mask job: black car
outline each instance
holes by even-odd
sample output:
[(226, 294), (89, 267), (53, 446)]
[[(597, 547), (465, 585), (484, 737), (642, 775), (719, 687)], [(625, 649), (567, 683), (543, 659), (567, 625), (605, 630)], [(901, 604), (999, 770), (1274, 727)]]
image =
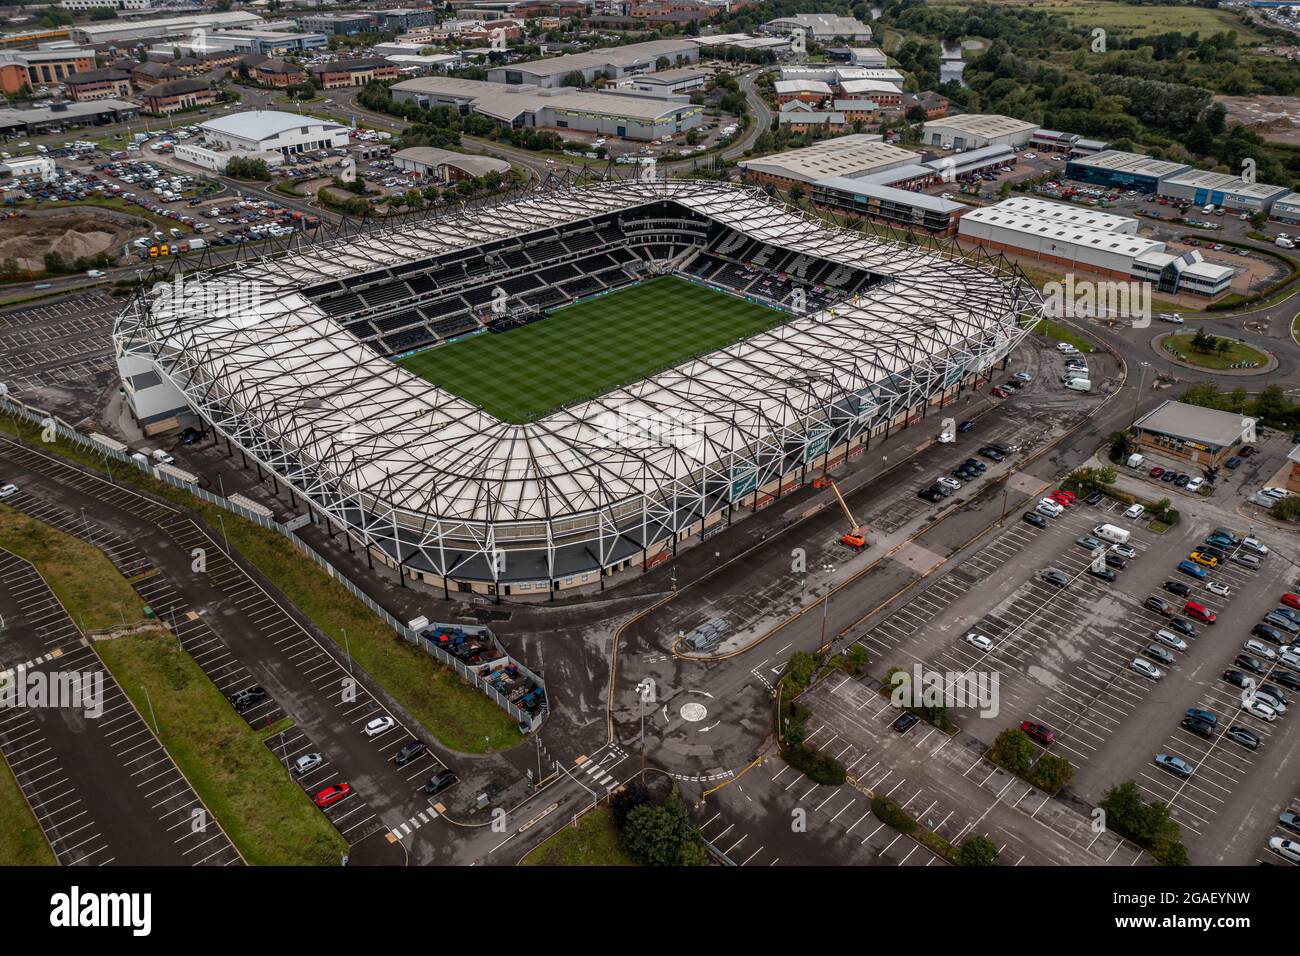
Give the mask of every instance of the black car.
[(1099, 504), (1104, 500), (1105, 496), (1103, 492), (1099, 491), (1095, 491), (1084, 499), (1086, 503), (1094, 506)]
[(1177, 476), (1177, 473), (1171, 470), (1166, 470), (1160, 477), (1161, 482), (1173, 482)]
[(1066, 587), (1069, 583), (1069, 577), (1063, 571), (1053, 568), (1049, 568), (1039, 572), (1040, 579), (1059, 588)]
[(179, 437), (180, 444), (185, 445), (192, 445), (197, 443), (203, 439), (205, 433), (192, 427), (187, 427), (180, 432)]
[(1179, 473), (1175, 479), (1174, 482), (1175, 486), (1183, 489), (1190, 481), (1192, 477), (1184, 473)]
[(1240, 667), (1259, 675), (1265, 674), (1268, 669), (1266, 663), (1251, 655), (1242, 653), (1236, 656), (1234, 663)]
[(237, 712), (243, 712), (267, 699), (267, 692), (261, 686), (254, 686), (240, 691), (230, 696), (230, 702)]
[(1252, 750), (1258, 749), (1261, 739), (1258, 734), (1247, 728), (1236, 725), (1231, 725), (1225, 733), (1225, 736)]
[(904, 733), (910, 729), (919, 722), (919, 717), (910, 712), (904, 712), (893, 724), (893, 729), (899, 733)]
[(958, 424), (958, 431), (961, 433), (966, 433), (972, 430), (975, 426), (975, 422), (972, 420), (965, 420)]
[(1178, 596), (1185, 598), (1189, 597), (1193, 590), (1187, 585), (1181, 582), (1173, 581), (1166, 581), (1162, 585), (1163, 589)]
[(932, 503), (936, 503), (942, 500), (944, 496), (937, 488), (937, 486), (930, 486), (919, 491), (918, 496)]
[(1161, 598), (1154, 596), (1149, 596), (1144, 603), (1144, 607), (1166, 617), (1171, 617), (1173, 613), (1171, 605)]
[(996, 462), (1003, 462), (1007, 456), (991, 446), (986, 446), (979, 449), (979, 454), (984, 457)]
[(1036, 512), (1030, 512), (1023, 513), (1022, 520), (1040, 529), (1045, 529), (1048, 523), (1046, 518), (1042, 515)]
[(1251, 632), (1252, 636), (1259, 637), (1271, 643), (1281, 646), (1288, 643), (1279, 630), (1262, 623), (1254, 625)]
[(1087, 571), (1089, 575), (1105, 581), (1112, 584), (1117, 578), (1115, 572), (1107, 568), (1096, 570), (1090, 566)]
[(1227, 670), (1222, 674), (1222, 679), (1232, 685), (1243, 689), (1255, 686), (1255, 680), (1239, 670)]
[(422, 788), (425, 793), (429, 795), (435, 795), (448, 787), (455, 782), (456, 778), (453, 772), (447, 769), (445, 769), (433, 775)]
[(1188, 637), (1196, 637), (1198, 632), (1191, 623), (1181, 618), (1174, 617), (1169, 622), (1169, 626), (1175, 630)]
[(1282, 686), (1292, 690), (1300, 690), (1300, 676), (1285, 670), (1279, 669), (1272, 675), (1272, 679)]
[(983, 462), (981, 462), (974, 458), (969, 458), (960, 464), (961, 466), (970, 468), (982, 474), (986, 471), (987, 467)]
[(1221, 562), (1225, 561), (1227, 557), (1225, 553), (1213, 547), (1206, 545), (1200, 545), (1197, 549), (1201, 554), (1215, 558)]
[(1115, 554), (1107, 552), (1105, 562), (1108, 567), (1118, 570), (1124, 570), (1127, 565), (1127, 559)]
[(1194, 717), (1186, 717), (1181, 721), (1180, 726), (1203, 738), (1208, 739), (1212, 738), (1214, 733), (1214, 726), (1208, 722), (1202, 719)]
[(953, 476), (963, 481), (971, 481), (979, 477), (979, 473), (972, 469), (962, 466), (956, 469), (952, 472)]
[(398, 750), (394, 756), (394, 763), (398, 766), (402, 766), (414, 760), (423, 755), (426, 751), (426, 745), (421, 741), (413, 739), (405, 744)]

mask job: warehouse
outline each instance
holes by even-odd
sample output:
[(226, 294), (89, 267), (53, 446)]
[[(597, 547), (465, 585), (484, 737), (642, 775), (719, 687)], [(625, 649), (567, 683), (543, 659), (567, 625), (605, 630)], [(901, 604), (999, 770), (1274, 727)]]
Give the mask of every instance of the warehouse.
[(828, 64), (826, 65), (812, 65), (782, 66), (780, 76), (780, 80), (814, 80), (824, 82), (833, 86), (842, 85), (854, 80), (869, 80), (880, 81), (891, 85), (893, 89), (900, 90), (905, 78), (902, 73), (891, 68), (869, 68)]
[(1082, 271), (1119, 279), (1147, 281), (1166, 294), (1187, 293), (1213, 297), (1227, 290), (1236, 271), (1232, 267), (1210, 263), (1196, 250), (1180, 254), (1167, 252), (1165, 242), (1136, 235), (1136, 220), (1126, 221), (1126, 217), (1090, 211), (1060, 203), (1029, 197), (1017, 197), (990, 207), (976, 209), (963, 216), (959, 228), (960, 237), (988, 248), (1042, 259), (1072, 271)]
[(813, 105), (820, 105), (832, 96), (832, 89), (824, 82), (812, 80), (782, 80), (774, 82), (774, 90), (778, 104), (784, 105), (793, 101), (797, 101)]
[(853, 17), (830, 14), (801, 14), (793, 16), (777, 18), (765, 23), (762, 28), (767, 32), (775, 34), (790, 35), (801, 29), (807, 37), (819, 42), (836, 39), (867, 42), (872, 39), (872, 28)]
[(259, 26), (265, 22), (261, 17), (251, 13), (229, 11), (209, 14), (188, 14), (177, 17), (140, 20), (122, 20), (75, 25), (68, 28), (70, 36), (77, 43), (99, 44), (127, 40), (179, 37), (212, 32), (217, 30)]
[(270, 56), (288, 53), (296, 53), (329, 48), (329, 39), (325, 34), (317, 32), (300, 33), (250, 29), (236, 29), (215, 33), (206, 37), (207, 46), (211, 49), (256, 53)]
[(960, 180), (986, 171), (1015, 166), (1018, 155), (1012, 147), (1004, 145), (995, 145), (965, 151), (959, 154), (947, 155), (927, 163), (936, 170), (936, 174), (942, 176), (946, 171), (950, 180)]
[(698, 46), (706, 50), (716, 47), (723, 48), (727, 47), (746, 50), (766, 50), (775, 53), (789, 52), (790, 43), (788, 38), (767, 36), (757, 37), (742, 33), (721, 34), (688, 38)]
[(703, 90), (708, 78), (707, 74), (697, 69), (682, 68), (666, 70), (621, 81), (618, 85), (622, 88), (643, 93), (663, 96), (672, 95), (687, 95), (696, 90)]
[(504, 176), (510, 172), (510, 163), (492, 157), (464, 154), (442, 149), (427, 147), (411, 147), (394, 153), (392, 159), (401, 170), (444, 183), (451, 183), (468, 178), (476, 178), (495, 172)]
[(655, 72), (660, 58), (666, 58), (671, 66), (679, 67), (699, 61), (699, 46), (688, 39), (676, 40), (659, 40), (637, 43), (499, 67), (489, 70), (488, 82), (551, 88), (566, 86), (570, 74), (581, 73), (585, 83), (592, 83), (599, 77), (616, 80), (628, 76)]
[(1270, 219), (1289, 224), (1300, 224), (1300, 192), (1291, 192), (1275, 201), (1270, 211)]
[(830, 49), (826, 51), (836, 62), (844, 62), (852, 66), (871, 68), (883, 68), (887, 66), (887, 56), (880, 49), (871, 47), (839, 47)]
[(1234, 446), (1245, 443), (1255, 421), (1239, 414), (1169, 400), (1136, 421), (1133, 427), (1140, 445), (1203, 467), (1218, 466), (1229, 456)]
[(1115, 150), (1107, 150), (1094, 155), (1074, 157), (1068, 161), (1064, 175), (1067, 179), (1085, 182), (1110, 188), (1132, 189), (1142, 193), (1156, 193), (1165, 179), (1190, 171), (1192, 167), (1186, 164), (1162, 161), (1145, 155)]
[(702, 107), (684, 101), (666, 100), (662, 97), (614, 92), (577, 91), (570, 88), (549, 89), (532, 86), (509, 86), (499, 83), (431, 76), (399, 82), (391, 88), (395, 102), (413, 102), (424, 108), (443, 105), (484, 115), (514, 128), (544, 128), (594, 133), (641, 141), (648, 141), (694, 128), (703, 122)]
[(287, 158), (291, 154), (335, 148), (346, 147), (349, 141), (349, 128), (340, 124), (302, 115), (277, 111), (247, 111), (209, 120), (199, 124), (206, 145), (212, 148), (255, 153), (278, 152)]
[(1020, 146), (1027, 144), (1038, 128), (1035, 124), (996, 114), (964, 114), (925, 122), (921, 142), (930, 147), (949, 147), (960, 150), (984, 147), (993, 145)]
[(833, 177), (861, 178), (872, 173), (882, 172), (917, 163), (918, 154), (883, 142), (879, 135), (855, 134), (827, 140), (805, 147), (768, 156), (745, 160), (739, 163), (748, 181), (774, 185), (785, 190), (797, 183), (810, 184)]
[(952, 235), (957, 231), (959, 219), (970, 207), (954, 201), (860, 179), (841, 177), (829, 177), (813, 184), (811, 196), (814, 203), (846, 214), (862, 216), (902, 228), (925, 231), (940, 235)]
[(1239, 176), (1202, 170), (1192, 170), (1163, 180), (1158, 189), (1159, 196), (1180, 201), (1188, 201), (1197, 206), (1211, 205), (1220, 206), (1230, 212), (1252, 214), (1262, 211), (1268, 211), (1277, 200), (1289, 193), (1288, 187), (1246, 182)]
[(73, 101), (54, 104), (48, 107), (31, 109), (0, 108), (0, 135), (15, 135), (19, 133), (40, 133), (55, 126), (66, 127), (73, 125), (99, 125), (122, 122), (136, 117), (140, 110), (139, 105), (118, 99), (102, 99), (88, 102)]

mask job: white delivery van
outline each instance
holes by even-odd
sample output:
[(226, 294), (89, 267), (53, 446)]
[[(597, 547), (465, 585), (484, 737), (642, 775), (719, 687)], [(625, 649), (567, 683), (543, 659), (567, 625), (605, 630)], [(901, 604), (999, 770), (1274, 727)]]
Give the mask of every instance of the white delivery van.
[(1212, 204), (1206, 204), (1202, 209), (1202, 214), (1208, 215), (1213, 214), (1215, 210), (1215, 206)]
[(1113, 524), (1103, 523), (1094, 527), (1092, 533), (1094, 537), (1116, 544), (1124, 544), (1128, 543), (1130, 536), (1130, 532)]
[(1070, 379), (1065, 385), (1065, 389), (1086, 393), (1090, 391), (1091, 384), (1089, 379), (1083, 378)]
[(1126, 463), (1128, 467), (1135, 469), (1140, 469), (1144, 467), (1145, 459), (1143, 455), (1139, 453), (1135, 453), (1128, 456)]

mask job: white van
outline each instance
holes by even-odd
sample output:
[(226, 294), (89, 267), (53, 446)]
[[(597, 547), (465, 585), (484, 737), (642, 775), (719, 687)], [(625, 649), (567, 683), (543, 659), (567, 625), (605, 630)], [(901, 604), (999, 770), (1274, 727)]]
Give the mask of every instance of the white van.
[(1127, 544), (1130, 537), (1130, 532), (1113, 524), (1103, 523), (1094, 527), (1092, 533), (1094, 537), (1116, 544)]
[(1215, 210), (1215, 206), (1212, 204), (1206, 204), (1202, 209), (1202, 214), (1208, 215), (1213, 214)]
[(159, 449), (151, 452), (151, 457), (156, 461), (160, 463), (170, 465), (174, 464), (175, 460), (171, 455), (164, 450)]
[(1074, 391), (1084, 393), (1090, 392), (1091, 384), (1090, 380), (1086, 378), (1075, 378), (1065, 383), (1065, 388)]

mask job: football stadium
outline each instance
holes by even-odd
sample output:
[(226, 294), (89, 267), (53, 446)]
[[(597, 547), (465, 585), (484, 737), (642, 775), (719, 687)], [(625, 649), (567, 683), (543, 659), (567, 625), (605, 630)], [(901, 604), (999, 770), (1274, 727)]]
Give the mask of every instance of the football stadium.
[(142, 423), (196, 419), (250, 463), (274, 476), (372, 559), (451, 592), (538, 597), (599, 583), (625, 570), (650, 568), (852, 457), (988, 376), (1042, 315), (1042, 298), (1006, 260), (873, 236), (828, 224), (753, 189), (711, 182), (618, 180), (553, 188), (204, 271), (134, 301), (118, 319), (113, 333), (128, 398)]

